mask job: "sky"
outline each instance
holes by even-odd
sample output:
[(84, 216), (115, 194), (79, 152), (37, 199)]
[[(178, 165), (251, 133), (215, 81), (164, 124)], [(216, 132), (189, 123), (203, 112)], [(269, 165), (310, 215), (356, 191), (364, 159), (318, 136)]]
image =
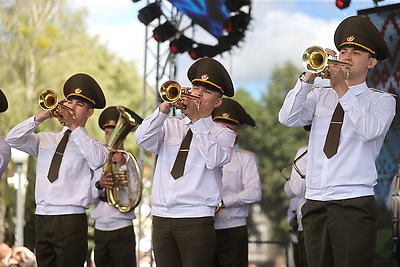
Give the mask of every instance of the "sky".
[[(260, 97), (262, 92), (266, 92), (272, 71), (286, 61), (290, 61), (302, 68), (301, 57), (306, 48), (313, 45), (335, 49), (333, 38), (334, 32), (340, 21), (349, 16), (356, 15), (358, 10), (369, 9), (375, 7), (373, 0), (352, 0), (348, 8), (341, 10), (335, 6), (335, 0), (251, 0), (251, 13), (252, 19), (243, 39), (238, 46), (216, 57), (227, 69), (231, 75), (235, 88), (245, 88), (256, 100)], [(145, 26), (137, 19), (138, 11), (152, 1), (143, 0), (136, 2), (129, 0), (68, 0), (73, 8), (86, 8), (88, 13), (86, 20), (87, 26), (90, 34), (99, 36), (100, 40), (113, 52), (124, 60), (132, 60), (136, 62), (139, 71), (143, 73), (145, 50)], [(186, 71), (193, 62), (187, 53), (177, 55), (177, 75), (176, 79), (181, 85), (186, 86), (190, 84), (186, 77)], [(200, 32), (201, 43), (212, 44), (216, 41), (212, 36)], [(382, 6), (400, 3), (400, 0), (384, 0), (377, 3)], [(156, 46), (156, 40), (149, 40), (148, 44), (151, 48)], [(167, 46), (167, 42), (162, 46)]]

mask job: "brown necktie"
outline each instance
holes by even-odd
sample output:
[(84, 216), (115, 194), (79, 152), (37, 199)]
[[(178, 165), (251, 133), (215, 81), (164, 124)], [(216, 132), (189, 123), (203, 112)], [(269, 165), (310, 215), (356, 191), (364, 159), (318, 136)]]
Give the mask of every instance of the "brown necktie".
[(182, 176), (184, 172), (185, 164), (189, 150), (190, 145), (192, 138), (193, 133), (192, 133), (191, 129), (189, 129), (181, 145), (177, 156), (171, 171), (171, 174), (175, 180)]
[(323, 150), (327, 157), (328, 159), (337, 153), (337, 151), (339, 143), (340, 133), (343, 121), (344, 113), (342, 106), (338, 103), (332, 117), (330, 125)]
[(48, 174), (48, 178), (51, 183), (55, 181), (58, 177), (58, 174), (63, 155), (67, 143), (69, 138), (69, 134), (72, 132), (69, 129), (64, 132), (64, 135), (60, 141), (57, 147), (50, 166)]

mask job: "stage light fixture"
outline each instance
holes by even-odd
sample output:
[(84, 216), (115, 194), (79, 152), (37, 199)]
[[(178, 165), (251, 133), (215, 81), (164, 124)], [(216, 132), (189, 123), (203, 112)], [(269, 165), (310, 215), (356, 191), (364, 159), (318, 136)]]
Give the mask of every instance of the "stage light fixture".
[(192, 48), (194, 41), (189, 38), (183, 35), (182, 35), (177, 39), (173, 40), (170, 44), (170, 51), (175, 54), (180, 53), (186, 52), (187, 51), (191, 48)]
[(160, 6), (157, 2), (155, 2), (139, 10), (138, 18), (140, 22), (147, 26), (148, 25), (155, 19), (161, 16), (162, 12)]
[(235, 12), (239, 10), (242, 6), (248, 5), (250, 4), (250, 0), (226, 0), (225, 3), (225, 4), (227, 8), (230, 12)]
[(209, 57), (213, 57), (217, 55), (216, 48), (215, 50), (214, 46), (202, 44), (196, 44), (198, 45), (190, 50), (189, 49), (189, 54), (192, 59), (195, 60), (206, 56)]
[(239, 14), (236, 15), (229, 18), (225, 24), (225, 28), (226, 32), (230, 33), (239, 32), (243, 32), (246, 30), (249, 23), (251, 19), (250, 15), (242, 11), (240, 11)]
[(153, 30), (153, 37), (156, 41), (161, 42), (163, 42), (169, 39), (175, 35), (177, 31), (175, 27), (171, 22), (167, 21), (165, 23), (157, 27)]
[(349, 7), (351, 0), (336, 0), (336, 6), (340, 9), (344, 9), (348, 7)]

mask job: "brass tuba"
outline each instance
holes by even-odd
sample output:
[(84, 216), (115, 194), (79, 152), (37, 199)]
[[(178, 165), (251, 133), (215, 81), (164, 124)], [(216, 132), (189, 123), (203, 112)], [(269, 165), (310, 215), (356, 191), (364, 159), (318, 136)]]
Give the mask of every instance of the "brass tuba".
[(334, 63), (340, 65), (349, 67), (352, 66), (351, 64), (333, 59), (329, 59), (326, 51), (322, 47), (318, 46), (311, 46), (305, 50), (302, 56), (302, 62), (305, 69), (309, 72), (317, 74), (317, 76), (324, 78), (329, 79), (329, 74), (325, 70), (329, 63)]
[(396, 175), (393, 179), (395, 179), (395, 187), (393, 192), (392, 193), (393, 203), (392, 210), (393, 208), (392, 215), (392, 234), (393, 248), (393, 252), (397, 254), (400, 249), (399, 245), (400, 237), (400, 206), (399, 200), (400, 202), (400, 164), (397, 168)]
[(168, 80), (162, 84), (159, 93), (162, 100), (169, 103), (173, 106), (179, 109), (186, 109), (185, 105), (180, 102), (182, 102), (181, 97), (184, 96), (193, 99), (197, 104), (197, 108), (199, 109), (201, 103), (201, 99), (198, 97), (190, 94), (190, 87), (181, 87), (179, 83), (177, 81), (173, 80)]
[[(136, 207), (139, 203), (141, 199), (143, 186), (142, 183), (142, 175), (138, 161), (131, 153), (124, 150), (120, 150), (118, 149), (128, 134), (136, 129), (139, 124), (123, 107), (117, 107), (119, 114), (119, 118), (112, 134), (108, 142), (108, 145), (110, 149), (109, 161), (103, 166), (103, 171), (111, 173), (114, 183), (113, 188), (106, 188), (105, 190), (108, 204), (115, 207), (121, 212), (128, 212)], [(120, 152), (127, 156), (126, 167), (131, 160), (135, 168), (136, 176), (136, 181), (131, 181), (129, 174), (130, 173), (128, 168), (124, 169), (120, 169), (119, 166), (111, 161), (112, 156), (115, 151)], [(136, 183), (136, 195), (134, 199), (131, 198), (133, 191), (132, 193), (131, 183)]]

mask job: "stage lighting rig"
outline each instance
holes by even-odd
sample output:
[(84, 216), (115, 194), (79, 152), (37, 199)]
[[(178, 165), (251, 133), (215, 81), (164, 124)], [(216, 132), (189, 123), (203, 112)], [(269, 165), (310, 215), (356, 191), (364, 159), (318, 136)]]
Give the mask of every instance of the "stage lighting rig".
[(230, 12), (235, 12), (240, 10), (240, 8), (246, 5), (250, 5), (250, 0), (226, 0), (225, 3), (225, 5)]
[[(203, 57), (213, 57), (230, 50), (244, 39), (245, 33), (249, 26), (251, 21), (251, 0), (164, 0), (154, 0), (153, 3), (139, 10), (138, 19), (145, 25), (149, 27), (153, 27), (153, 37), (157, 42), (162, 43), (169, 40), (169, 52), (173, 54), (179, 54), (187, 52), (193, 60)], [(217, 40), (210, 40), (213, 44), (203, 43), (207, 38), (202, 35), (200, 40), (196, 38), (197, 30), (200, 27)], [(157, 25), (153, 20), (158, 19)]]
[(147, 26), (148, 25), (155, 19), (160, 17), (162, 14), (162, 12), (159, 3), (155, 2), (139, 10), (138, 14), (138, 18), (140, 22)]
[(194, 43), (192, 39), (189, 38), (184, 35), (181, 35), (179, 38), (172, 41), (171, 40), (170, 47), (170, 51), (175, 54), (178, 53), (182, 53), (188, 51), (192, 48)]
[(348, 7), (349, 7), (351, 0), (336, 0), (336, 6), (340, 9), (344, 9)]
[(153, 30), (153, 37), (156, 41), (161, 42), (163, 42), (173, 37), (177, 32), (176, 28), (175, 27), (170, 21), (167, 21), (161, 25), (157, 27)]
[(242, 11), (241, 10), (238, 14), (231, 17), (228, 20), (225, 24), (225, 29), (228, 33), (243, 32), (246, 30), (249, 23), (251, 19), (250, 15)]
[(192, 48), (189, 52), (190, 57), (194, 60), (204, 57), (213, 57), (217, 55), (218, 54), (216, 49), (215, 46), (208, 45), (204, 44), (197, 44), (197, 46)]

